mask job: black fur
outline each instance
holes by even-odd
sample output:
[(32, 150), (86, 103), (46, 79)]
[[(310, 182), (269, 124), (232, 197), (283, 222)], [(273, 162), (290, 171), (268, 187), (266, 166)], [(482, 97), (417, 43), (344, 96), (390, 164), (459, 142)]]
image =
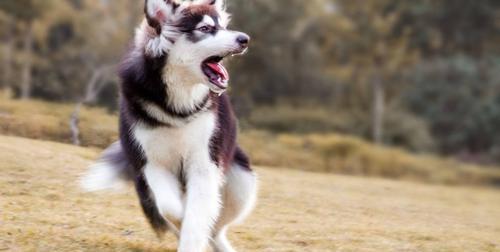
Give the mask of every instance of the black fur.
[(130, 176), (135, 185), (136, 191), (139, 197), (140, 203), (144, 213), (153, 229), (154, 229), (159, 236), (168, 230), (168, 225), (157, 209), (155, 201), (151, 191), (147, 183), (146, 183), (142, 169), (147, 162), (146, 157), (143, 155), (142, 150), (138, 144), (133, 138), (130, 132), (134, 118), (133, 114), (129, 112), (133, 107), (128, 105), (126, 99), (123, 99), (121, 104), (120, 123), (120, 141), (123, 153), (130, 165), (126, 165), (128, 169), (127, 173), (132, 175)]
[(248, 158), (236, 144), (237, 124), (236, 118), (227, 95), (220, 96), (210, 93), (195, 109), (187, 111), (178, 111), (168, 106), (166, 102), (168, 95), (165, 85), (161, 78), (161, 73), (167, 57), (151, 58), (143, 53), (139, 55), (132, 53), (130, 58), (126, 59), (120, 71), (120, 76), (122, 80), (121, 93), (120, 128), (120, 141), (123, 151), (122, 157), (129, 163), (127, 172), (133, 180), (144, 212), (154, 230), (160, 235), (168, 230), (168, 225), (159, 212), (149, 187), (143, 176), (143, 168), (147, 161), (141, 148), (135, 140), (132, 133), (134, 123), (141, 122), (153, 128), (158, 127), (173, 127), (150, 116), (143, 107), (141, 101), (146, 101), (157, 105), (167, 114), (182, 121), (188, 122), (193, 117), (200, 113), (215, 113), (217, 120), (217, 128), (211, 139), (210, 154), (213, 162), (226, 171), (234, 162), (250, 171)]
[(162, 236), (166, 232), (168, 231), (168, 225), (165, 219), (160, 214), (158, 209), (155, 204), (155, 200), (154, 199), (151, 191), (142, 173), (136, 177), (134, 182), (135, 184), (136, 191), (138, 195), (142, 209), (150, 224), (153, 229), (154, 229), (158, 236)]
[(239, 146), (237, 146), (233, 157), (233, 161), (236, 165), (237, 164), (244, 169), (248, 171), (252, 171), (249, 157), (246, 154)]
[(161, 75), (162, 70), (166, 63), (167, 56), (165, 55), (155, 59), (144, 54), (137, 56), (136, 52), (132, 52), (124, 62), (119, 73), (122, 80), (122, 96), (126, 102), (125, 107), (129, 108), (127, 112), (139, 120), (152, 126), (159, 126), (163, 124), (156, 119), (152, 117), (145, 110), (142, 103), (147, 102), (155, 105), (162, 109), (167, 114), (180, 120), (187, 120), (195, 114), (201, 111), (208, 109), (209, 100), (208, 96), (202, 101), (192, 110), (178, 110), (168, 106), (167, 102), (169, 94), (163, 81)]
[(232, 109), (228, 96), (224, 94), (217, 99), (217, 109), (216, 107), (217, 115), (217, 129), (214, 133), (211, 140), (211, 144), (210, 148), (212, 161), (218, 165), (223, 167), (227, 169), (231, 163), (236, 149), (236, 143), (237, 127), (236, 118)]
[[(218, 21), (218, 14), (214, 7), (210, 5), (202, 5), (200, 6), (194, 6), (190, 8), (185, 9), (183, 13), (183, 17), (177, 26), (178, 26), (179, 30), (187, 34), (187, 38), (191, 41), (195, 43), (211, 35), (215, 36), (220, 29), (224, 29), (220, 25)], [(205, 34), (200, 35), (195, 33), (196, 27), (203, 19), (205, 15), (210, 17), (214, 20), (215, 26), (212, 30)]]
[[(133, 133), (133, 128), (138, 122), (152, 128), (163, 127), (174, 127), (149, 114), (144, 107), (144, 103), (153, 104), (161, 108), (162, 112), (180, 122), (187, 123), (201, 113), (212, 113), (216, 114), (217, 129), (212, 135), (209, 148), (212, 161), (225, 171), (230, 168), (232, 164), (236, 164), (250, 171), (249, 159), (236, 143), (237, 131), (237, 121), (228, 96), (224, 94), (219, 96), (210, 92), (195, 108), (188, 110), (179, 110), (172, 107), (167, 103), (169, 95), (166, 86), (170, 84), (162, 81), (162, 73), (166, 64), (168, 55), (155, 58), (147, 55), (141, 48), (132, 48), (120, 67), (121, 89), (120, 118), (120, 140), (121, 148), (109, 153), (107, 160), (123, 171), (124, 174), (134, 182), (143, 211), (152, 227), (158, 234), (162, 234), (169, 229), (165, 219), (161, 216), (151, 191), (144, 177), (143, 170), (148, 160), (140, 146), (134, 138)], [(198, 20), (197, 15), (201, 16), (214, 10), (209, 7), (201, 7), (191, 12), (191, 18)], [(181, 164), (179, 178), (181, 183), (185, 183), (182, 164)], [(154, 29), (155, 24), (150, 24)]]

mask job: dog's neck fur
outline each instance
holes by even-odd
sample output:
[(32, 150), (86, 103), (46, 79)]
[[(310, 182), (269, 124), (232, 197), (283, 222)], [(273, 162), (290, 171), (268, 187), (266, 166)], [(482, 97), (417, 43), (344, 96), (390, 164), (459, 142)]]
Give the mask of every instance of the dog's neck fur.
[(192, 75), (189, 68), (181, 65), (176, 65), (167, 63), (167, 64), (163, 72), (163, 80), (165, 84), (168, 95), (167, 105), (172, 106), (176, 110), (193, 110), (209, 95), (210, 91), (208, 87)]
[(140, 57), (152, 57), (165, 56), (167, 59), (166, 65), (159, 74), (162, 74), (162, 80), (166, 88), (167, 96), (166, 105), (177, 111), (188, 111), (193, 110), (203, 102), (211, 92), (207, 86), (200, 79), (193, 75), (191, 70), (188, 65), (178, 62), (176, 55), (169, 55), (169, 50), (176, 45), (174, 41), (165, 39), (165, 35), (158, 36), (153, 28), (149, 26), (145, 19), (136, 31), (135, 42), (135, 46), (136, 50), (143, 50)]

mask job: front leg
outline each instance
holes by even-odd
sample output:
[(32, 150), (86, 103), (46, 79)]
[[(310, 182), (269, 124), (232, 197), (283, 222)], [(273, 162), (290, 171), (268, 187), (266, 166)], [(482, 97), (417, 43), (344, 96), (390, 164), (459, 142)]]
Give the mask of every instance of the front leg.
[(220, 188), (222, 177), (221, 171), (210, 159), (208, 153), (200, 153), (196, 155), (192, 155), (186, 163), (186, 193), (184, 218), (182, 223), (179, 246), (178, 252), (201, 252), (205, 250), (208, 245), (209, 239), (212, 229), (219, 214), (220, 208)]
[(181, 186), (177, 177), (169, 170), (162, 166), (151, 161), (146, 164), (144, 171), (145, 178), (154, 197), (154, 201), (159, 212), (169, 224), (172, 231), (178, 236), (178, 223), (180, 223), (183, 217), (183, 212), (182, 193)]

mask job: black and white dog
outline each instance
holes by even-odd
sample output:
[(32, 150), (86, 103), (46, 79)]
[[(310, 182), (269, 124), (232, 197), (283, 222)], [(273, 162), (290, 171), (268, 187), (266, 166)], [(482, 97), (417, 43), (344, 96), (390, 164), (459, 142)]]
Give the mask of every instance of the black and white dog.
[(134, 46), (122, 64), (120, 72), (121, 80), (120, 141), (110, 146), (82, 180), (83, 187), (90, 191), (114, 188), (120, 185), (122, 181), (133, 181), (144, 212), (155, 231), (160, 234), (171, 229), (179, 238), (178, 252), (203, 252), (210, 244), (215, 251), (234, 251), (226, 237), (226, 231), (230, 225), (241, 220), (251, 212), (256, 198), (256, 176), (250, 167), (248, 158), (236, 144), (237, 122), (226, 93), (229, 76), (221, 61), (227, 56), (245, 53), (250, 39), (247, 34), (226, 29), (229, 19), (223, 0), (202, 0), (177, 2), (173, 0), (146, 0), (145, 5), (146, 18), (136, 33)]

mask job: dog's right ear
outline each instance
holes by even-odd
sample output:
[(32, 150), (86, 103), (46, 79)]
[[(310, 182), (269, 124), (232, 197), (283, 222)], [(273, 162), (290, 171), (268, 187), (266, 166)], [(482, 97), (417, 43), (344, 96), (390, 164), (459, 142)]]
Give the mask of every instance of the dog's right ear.
[(159, 35), (162, 29), (162, 26), (169, 22), (170, 18), (171, 20), (175, 14), (175, 12), (179, 5), (175, 0), (145, 0), (145, 9), (144, 9), (146, 17), (148, 24), (156, 30)]

